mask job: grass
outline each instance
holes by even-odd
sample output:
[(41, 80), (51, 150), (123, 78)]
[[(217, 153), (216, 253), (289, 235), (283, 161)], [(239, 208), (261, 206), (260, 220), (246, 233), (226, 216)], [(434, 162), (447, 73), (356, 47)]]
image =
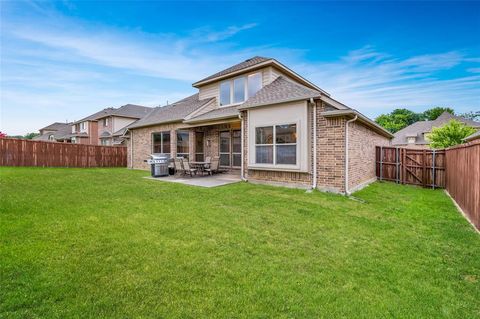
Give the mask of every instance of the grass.
[(208, 189), (142, 179), (149, 173), (122, 169), (71, 169), (3, 168), (0, 172), (0, 318), (7, 318), (238, 318), (387, 317), (410, 318), (480, 318), (480, 237), (456, 210), (449, 198), (440, 190), (423, 189), (386, 183), (376, 183), (353, 195), (361, 200), (356, 201), (337, 195), (241, 183)]

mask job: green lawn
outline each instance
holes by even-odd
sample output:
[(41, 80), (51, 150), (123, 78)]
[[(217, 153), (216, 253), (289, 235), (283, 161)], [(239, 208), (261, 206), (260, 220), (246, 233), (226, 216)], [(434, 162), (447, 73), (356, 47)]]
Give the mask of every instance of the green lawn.
[(456, 210), (444, 192), (385, 183), (376, 183), (353, 195), (360, 200), (353, 200), (337, 195), (241, 183), (210, 189), (153, 181), (141, 178), (149, 173), (122, 169), (55, 169), (2, 167), (0, 173), (0, 318), (195, 318), (206, 317), (229, 318), (302, 318), (325, 317), (469, 318), (480, 317), (480, 237)]

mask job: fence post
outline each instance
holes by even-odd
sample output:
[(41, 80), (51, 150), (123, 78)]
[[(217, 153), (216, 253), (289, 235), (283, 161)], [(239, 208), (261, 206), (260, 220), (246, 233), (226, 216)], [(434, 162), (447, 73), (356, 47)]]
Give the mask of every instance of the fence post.
[(435, 189), (435, 183), (436, 185), (435, 178), (435, 158), (436, 152), (435, 154), (435, 149), (433, 149), (432, 154), (432, 189)]
[(380, 146), (380, 180), (382, 180), (383, 176), (383, 146)]

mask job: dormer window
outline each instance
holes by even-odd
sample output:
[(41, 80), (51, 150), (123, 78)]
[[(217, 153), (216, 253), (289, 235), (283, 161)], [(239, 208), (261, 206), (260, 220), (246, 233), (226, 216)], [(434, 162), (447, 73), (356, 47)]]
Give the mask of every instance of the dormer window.
[(262, 76), (261, 71), (247, 76), (238, 77), (231, 80), (223, 81), (225, 82), (220, 83), (220, 106), (226, 106), (240, 104), (246, 101), (250, 97), (254, 95), (261, 89), (262, 85)]

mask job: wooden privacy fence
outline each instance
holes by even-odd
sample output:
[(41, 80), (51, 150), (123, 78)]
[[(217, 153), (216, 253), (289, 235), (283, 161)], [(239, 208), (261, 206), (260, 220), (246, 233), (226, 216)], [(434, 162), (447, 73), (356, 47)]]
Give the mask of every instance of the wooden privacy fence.
[(394, 147), (388, 147), (376, 146), (376, 174), (378, 179), (392, 181), (404, 184), (410, 184), (434, 188), (438, 187), (442, 188), (445, 187), (445, 173), (446, 169), (445, 158), (445, 150), (431, 150), (413, 149)]
[(27, 140), (22, 139), (0, 138), (0, 166), (29, 166), (52, 167), (127, 167), (127, 152), (126, 147), (101, 146), (52, 142)]
[(476, 228), (480, 230), (480, 139), (469, 143), (446, 149), (446, 161), (447, 165), (446, 184), (446, 190), (455, 201), (462, 209), (470, 221), (474, 224)]

